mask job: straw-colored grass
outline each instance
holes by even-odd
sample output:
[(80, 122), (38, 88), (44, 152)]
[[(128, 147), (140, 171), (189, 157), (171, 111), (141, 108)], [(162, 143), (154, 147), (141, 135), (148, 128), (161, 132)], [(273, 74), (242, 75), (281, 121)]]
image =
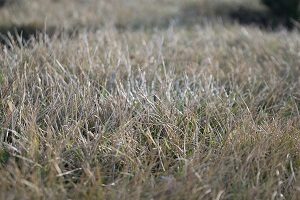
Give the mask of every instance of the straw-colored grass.
[[(298, 199), (300, 194), (300, 125), (299, 121), (300, 91), (300, 34), (296, 31), (265, 32), (257, 28), (213, 22), (200, 25), (194, 24), (188, 27), (172, 25), (158, 28), (118, 29), (116, 20), (92, 31), (80, 29), (76, 35), (60, 33), (49, 36), (42, 34), (24, 43), (12, 40), (0, 48), (0, 123), (1, 127), (0, 142), (0, 199), (284, 199)], [(176, 1), (164, 12), (176, 12)], [(110, 1), (98, 1), (103, 5), (109, 7)], [(22, 10), (22, 6), (18, 8), (10, 7), (1, 9), (17, 9)], [(145, 15), (154, 16), (141, 11)]]

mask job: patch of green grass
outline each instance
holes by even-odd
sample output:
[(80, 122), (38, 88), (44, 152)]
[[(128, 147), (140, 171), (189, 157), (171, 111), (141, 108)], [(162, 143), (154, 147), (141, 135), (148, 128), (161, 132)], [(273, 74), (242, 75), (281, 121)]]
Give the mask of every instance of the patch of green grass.
[(4, 166), (8, 163), (10, 156), (9, 152), (4, 149), (0, 149), (0, 166)]
[(1, 86), (4, 82), (4, 76), (1, 70), (0, 71), (0, 84)]

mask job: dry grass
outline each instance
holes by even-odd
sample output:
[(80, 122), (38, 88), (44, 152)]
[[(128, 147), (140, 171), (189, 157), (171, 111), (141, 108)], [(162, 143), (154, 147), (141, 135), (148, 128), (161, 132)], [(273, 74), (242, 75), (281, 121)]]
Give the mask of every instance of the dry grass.
[[(1, 125), (0, 176), (0, 199), (282, 199), (298, 199), (300, 194), (300, 126), (299, 122), (300, 88), (300, 34), (296, 31), (264, 32), (254, 27), (244, 27), (237, 25), (226, 25), (214, 22), (201, 26), (193, 25), (189, 28), (176, 25), (158, 29), (117, 30), (114, 21), (95, 31), (80, 31), (75, 37), (64, 34), (51, 37), (42, 34), (23, 45), (14, 40), (7, 46), (2, 45), (0, 52), (0, 121)], [(111, 2), (99, 1), (104, 6), (109, 6)]]

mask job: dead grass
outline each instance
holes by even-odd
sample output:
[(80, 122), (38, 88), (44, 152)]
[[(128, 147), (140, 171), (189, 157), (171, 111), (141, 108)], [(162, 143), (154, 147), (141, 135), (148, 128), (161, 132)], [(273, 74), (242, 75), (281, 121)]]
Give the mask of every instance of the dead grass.
[[(264, 32), (257, 28), (213, 22), (202, 26), (194, 25), (187, 29), (181, 26), (170, 26), (165, 29), (125, 29), (120, 32), (114, 25), (108, 25), (95, 31), (80, 31), (76, 36), (60, 33), (59, 37), (43, 35), (31, 39), (25, 44), (13, 40), (6, 46), (2, 45), (0, 53), (0, 121), (1, 125), (0, 176), (0, 199), (297, 199), (300, 194), (299, 119), (300, 96), (299, 89), (300, 40), (298, 31)], [(111, 4), (103, 1), (103, 6)]]

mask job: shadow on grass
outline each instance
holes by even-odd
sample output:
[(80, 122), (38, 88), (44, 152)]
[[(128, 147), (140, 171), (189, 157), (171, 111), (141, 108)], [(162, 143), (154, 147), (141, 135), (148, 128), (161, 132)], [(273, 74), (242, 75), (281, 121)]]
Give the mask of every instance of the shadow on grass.
[[(17, 26), (11, 25), (9, 26), (0, 26), (0, 43), (8, 45), (14, 40), (14, 41), (18, 41), (20, 43), (25, 44), (30, 40), (35, 38), (41, 33), (46, 32), (41, 27), (33, 25), (25, 25)], [(47, 31), (47, 34), (53, 34), (53, 28), (52, 28)]]
[(199, 5), (198, 6), (193, 4), (187, 6), (182, 9), (178, 16), (180, 24), (182, 25), (194, 23), (200, 23), (204, 19), (208, 20), (212, 20), (213, 18), (222, 19), (223, 22), (236, 23), (243, 25), (247, 25), (256, 26), (262, 29), (273, 30), (284, 28), (289, 30), (294, 28), (294, 24), (288, 18), (275, 16), (268, 10), (262, 6), (260, 7), (255, 7), (247, 6), (240, 4), (228, 4), (222, 3), (224, 4), (218, 4), (209, 8), (212, 10), (208, 11), (206, 10)]
[(121, 31), (126, 30), (133, 30), (148, 29), (159, 28), (163, 29), (167, 28), (172, 24), (176, 26), (182, 26), (187, 28), (196, 25), (201, 25), (208, 24), (214, 21), (216, 21), (230, 24), (235, 23), (242, 25), (255, 26), (265, 30), (271, 31), (284, 28), (290, 30), (294, 28), (294, 24), (289, 19), (282, 17), (275, 16), (265, 8), (262, 6), (248, 6), (243, 4), (231, 3), (233, 4), (219, 3), (207, 3), (204, 5), (200, 3), (193, 3), (187, 5), (183, 7), (176, 13), (172, 15), (165, 16), (159, 19), (149, 20), (145, 21), (141, 19), (134, 20), (126, 24), (116, 24), (116, 28)]
[(234, 10), (232, 10), (229, 16), (230, 19), (244, 25), (254, 25), (264, 29), (272, 29), (285, 28), (289, 30), (293, 29), (294, 25), (292, 21), (287, 18), (283, 17), (274, 16), (273, 14), (268, 11), (265, 11), (265, 12), (247, 8), (245, 7), (239, 7), (238, 9)]
[(52, 37), (60, 38), (65, 36), (70, 37), (74, 37), (78, 35), (79, 31), (82, 27), (75, 27), (71, 29), (65, 30), (63, 28), (59, 28), (54, 26), (45, 28), (43, 26), (35, 25), (23, 25), (19, 26), (12, 25), (8, 26), (0, 26), (0, 44), (10, 46), (13, 44), (26, 46), (33, 40), (42, 39), (43, 41), (45, 35), (47, 35), (47, 37), (54, 38)]

